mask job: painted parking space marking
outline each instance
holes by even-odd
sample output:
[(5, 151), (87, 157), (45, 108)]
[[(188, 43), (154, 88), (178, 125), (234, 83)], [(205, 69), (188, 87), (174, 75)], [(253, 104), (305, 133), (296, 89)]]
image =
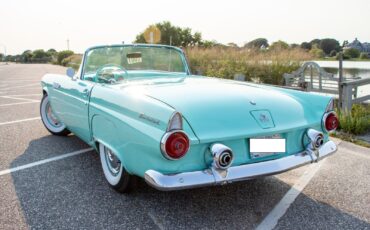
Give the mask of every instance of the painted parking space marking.
[(36, 120), (40, 120), (40, 117), (35, 117), (31, 118), (24, 119), (20, 120), (17, 120), (5, 122), (0, 123), (0, 126), (5, 125), (13, 124), (23, 122), (31, 121)]
[(38, 100), (36, 100), (24, 98), (11, 96), (0, 96), (0, 98), (4, 98), (18, 100), (29, 101), (32, 102), (30, 101), (34, 102), (38, 102)]
[(321, 166), (325, 161), (325, 159), (317, 163), (310, 165), (304, 173), (298, 180), (290, 189), (279, 202), (272, 210), (257, 227), (256, 230), (262, 230), (273, 229), (277, 224), (279, 220), (287, 211), (290, 206), (311, 180), (314, 176), (319, 170)]
[(66, 158), (74, 156), (91, 151), (94, 149), (92, 148), (87, 148), (85, 149), (84, 149), (68, 153), (58, 156), (49, 158), (31, 163), (16, 167), (0, 171), (0, 176), (1, 176), (12, 173), (18, 171), (30, 168), (37, 166), (55, 161), (61, 160)]
[(27, 104), (34, 103), (38, 103), (40, 102), (35, 100), (33, 101), (20, 102), (16, 103), (2, 104), (0, 104), (0, 107), (11, 106), (18, 105)]
[[(33, 96), (42, 96), (42, 93), (39, 93), (35, 94), (19, 94), (11, 95), (7, 95), (5, 96), (11, 97), (18, 97)], [(0, 97), (4, 97), (4, 96), (0, 96)]]
[(0, 82), (2, 83), (6, 82), (7, 83), (11, 83), (22, 82), (27, 81), (36, 82), (40, 82), (40, 80), (25, 79), (17, 79), (15, 80), (1, 80)]
[(25, 85), (17, 86), (16, 86), (8, 88), (9, 87), (1, 88), (0, 90), (11, 90), (25, 87), (39, 85), (39, 83), (34, 83)]

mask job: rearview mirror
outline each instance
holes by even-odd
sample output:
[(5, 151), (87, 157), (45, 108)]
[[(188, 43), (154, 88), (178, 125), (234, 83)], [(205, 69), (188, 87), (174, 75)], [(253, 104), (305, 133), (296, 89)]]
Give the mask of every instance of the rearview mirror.
[(69, 67), (68, 69), (67, 67), (66, 74), (66, 75), (72, 78), (73, 78), (75, 74), (75, 70), (74, 69)]

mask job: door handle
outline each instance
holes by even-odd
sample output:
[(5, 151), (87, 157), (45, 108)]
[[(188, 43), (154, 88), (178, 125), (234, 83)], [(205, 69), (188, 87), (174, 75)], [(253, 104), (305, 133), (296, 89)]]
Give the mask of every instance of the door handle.
[(53, 86), (54, 89), (58, 89), (62, 86), (58, 83), (54, 82), (53, 85)]
[(83, 92), (82, 92), (85, 97), (88, 97), (90, 92), (88, 89), (84, 89)]

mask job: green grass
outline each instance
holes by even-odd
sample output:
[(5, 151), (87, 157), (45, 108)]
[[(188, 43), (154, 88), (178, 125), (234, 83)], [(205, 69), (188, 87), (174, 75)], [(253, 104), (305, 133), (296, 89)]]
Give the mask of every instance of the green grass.
[(359, 139), (354, 136), (354, 135), (346, 133), (338, 132), (334, 132), (336, 133), (331, 133), (330, 136), (332, 136), (355, 144), (358, 145), (368, 148), (370, 148), (370, 143), (367, 142)]
[(337, 111), (338, 116), (340, 124), (339, 126), (339, 130), (346, 133), (351, 134), (357, 135), (366, 133), (370, 131), (370, 106), (365, 104), (355, 104), (352, 108), (351, 112), (348, 113)]

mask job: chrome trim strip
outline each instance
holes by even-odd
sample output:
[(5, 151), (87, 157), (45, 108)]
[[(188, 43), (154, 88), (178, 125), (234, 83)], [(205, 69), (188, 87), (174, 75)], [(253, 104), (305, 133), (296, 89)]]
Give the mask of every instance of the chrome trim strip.
[(274, 160), (231, 167), (226, 170), (219, 170), (212, 168), (201, 171), (187, 172), (175, 174), (170, 174), (166, 175), (154, 170), (146, 170), (144, 177), (146, 182), (153, 187), (159, 190), (165, 191), (187, 189), (191, 188), (230, 183), (236, 181), (241, 181), (280, 173), (308, 164), (313, 163), (330, 155), (337, 151), (337, 147), (333, 141), (328, 141), (317, 150), (318, 154), (313, 153), (312, 150), (308, 150), (292, 155)]
[[(166, 131), (169, 132), (175, 130), (183, 130), (183, 125), (182, 114), (180, 112), (174, 111), (176, 112), (173, 112), (168, 122), (167, 128)], [(177, 129), (173, 129), (171, 128), (172, 126), (173, 120), (175, 117), (176, 116), (180, 116), (180, 126), (182, 126)]]

